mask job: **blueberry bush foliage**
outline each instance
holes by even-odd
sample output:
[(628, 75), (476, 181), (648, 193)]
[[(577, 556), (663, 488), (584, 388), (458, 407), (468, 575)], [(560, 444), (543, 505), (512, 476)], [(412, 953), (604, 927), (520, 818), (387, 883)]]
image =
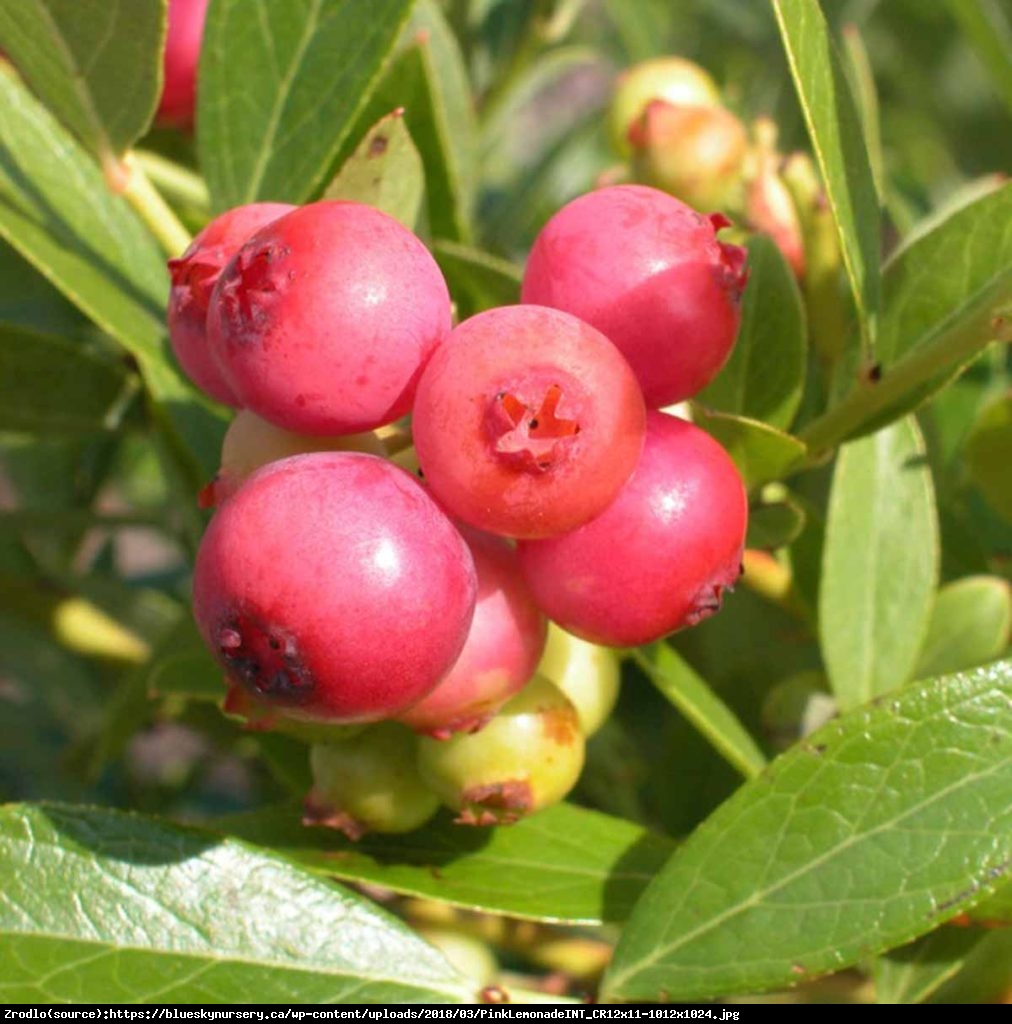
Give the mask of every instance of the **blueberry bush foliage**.
[[(195, 126), (156, 122), (166, 31), (166, 0), (0, 0), (0, 796), (0, 998), (4, 1001), (704, 1001), (1007, 1002), (1012, 984), (1012, 602), (1012, 187), (999, 173), (1012, 167), (1012, 18), (999, 1), (637, 0), (211, 0), (200, 55)], [(167, 263), (216, 212), (259, 199), (299, 204), (326, 196), (372, 203), (413, 227), (439, 261), (460, 318), (518, 300), (523, 263), (537, 232), (562, 204), (604, 182), (638, 180), (669, 187), (664, 103), (617, 143), (605, 115), (622, 69), (674, 53), (706, 69), (747, 142), (724, 203), (751, 269), (733, 358), (686, 412), (729, 450), (749, 486), (750, 522), (741, 583), (712, 619), (646, 647), (623, 650), (619, 705), (589, 744), (583, 775), (569, 799), (509, 826), (462, 828), (445, 811), (417, 831), (359, 839), (300, 824), (309, 773), (305, 744), (279, 733), (250, 731), (221, 713), (222, 675), (199, 639), (189, 606), (193, 559), (207, 519), (195, 496), (214, 475), (230, 412), (197, 393), (171, 357), (165, 326)]]

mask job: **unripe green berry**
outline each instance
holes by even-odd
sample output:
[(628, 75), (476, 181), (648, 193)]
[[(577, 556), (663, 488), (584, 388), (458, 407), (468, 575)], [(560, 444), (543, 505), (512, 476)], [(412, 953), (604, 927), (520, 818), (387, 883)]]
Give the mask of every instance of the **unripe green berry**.
[(585, 743), (575, 708), (559, 689), (543, 677), (537, 676), (480, 731), (472, 734), (459, 734), (446, 741), (424, 738), (419, 741), (419, 767), (422, 778), (448, 806), (459, 812), (458, 823), (480, 825), (506, 824), (562, 800), (574, 786), (583, 767)]
[(607, 719), (613, 710), (618, 698), (621, 675), (619, 662), (613, 650), (589, 642), (570, 634), (554, 623), (549, 623), (545, 651), (536, 671), (557, 686), (575, 706), (585, 738), (593, 735)]
[(618, 78), (609, 114), (609, 132), (613, 147), (621, 156), (628, 157), (631, 151), (628, 135), (630, 127), (639, 119), (648, 103), (653, 100), (662, 100), (672, 104), (695, 106), (712, 106), (720, 104), (720, 93), (711, 76), (694, 62), (678, 57), (661, 57), (641, 62), (626, 70)]
[(314, 783), (305, 803), (305, 823), (337, 828), (353, 840), (369, 832), (398, 833), (410, 831), (424, 824), (437, 810), (439, 801), (420, 779), (416, 765), (417, 757), (416, 738), (410, 729), (393, 722), (382, 722), (343, 742), (311, 747), (310, 760)]

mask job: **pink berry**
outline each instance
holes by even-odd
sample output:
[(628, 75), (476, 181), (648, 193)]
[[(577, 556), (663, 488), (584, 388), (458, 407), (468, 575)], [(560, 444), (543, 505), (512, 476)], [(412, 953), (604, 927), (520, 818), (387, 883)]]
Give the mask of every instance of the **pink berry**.
[(396, 715), (430, 691), (454, 663), (466, 637), (474, 607), (476, 583), (472, 557), (455, 527), (408, 474), (373, 455), (342, 452), (299, 455), (268, 465), (253, 475), (216, 513), (199, 547), (194, 576), (194, 614), (204, 639), (225, 669), (230, 683), (297, 720), (336, 722), (371, 721)]
[(208, 311), (208, 334), (213, 357), (242, 404), (277, 426), (302, 434), (339, 434), (366, 431), (395, 420), (409, 410), (421, 369), (451, 328), (451, 306), (446, 284), (436, 263), (420, 240), (393, 218), (367, 205), (349, 202), (323, 201), (302, 207), (262, 229), (247, 242), (221, 274)]
[(169, 0), (168, 19), (163, 63), (164, 83), (156, 117), (162, 123), (187, 128), (192, 127), (195, 112), (197, 72), (205, 19), (209, 0)]
[(533, 306), (510, 306), (488, 310), (460, 324), (430, 362), (419, 384), (413, 418), (413, 433), (420, 466), (434, 494), (452, 514), (481, 529), (513, 537), (546, 537), (575, 528), (603, 510), (631, 473), (641, 450), (645, 415), (642, 397), (632, 372), (620, 353), (602, 334), (564, 312)]
[(478, 585), (477, 602), (469, 634), (459, 658), (449, 673), (430, 694), (398, 717), (417, 731), (445, 739), (455, 731), (475, 731), (532, 678), (545, 644), (546, 620), (534, 602), (521, 575), (515, 551), (505, 540), (465, 528), (462, 532), (474, 559)]
[(171, 344), (179, 364), (195, 384), (218, 401), (234, 406), (241, 404), (211, 358), (206, 337), (206, 318), (211, 295), (222, 269), (251, 235), (262, 227), (296, 208), (288, 204), (272, 203), (255, 203), (229, 210), (212, 220), (194, 239), (183, 255), (168, 262), (172, 282), (167, 317)]
[(701, 215), (672, 196), (646, 186), (624, 185), (599, 189), (571, 201), (550, 219), (533, 244), (522, 287), (522, 301), (562, 309), (579, 317), (605, 334), (627, 358), (641, 385), (648, 408), (666, 406), (696, 394), (715, 376), (730, 354), (740, 322), (740, 299), (746, 280), (745, 249), (717, 241), (716, 232), (730, 223), (721, 214)]
[(733, 586), (739, 575), (747, 521), (747, 498), (741, 477), (726, 451), (706, 433), (688, 422), (657, 412), (650, 412), (642, 457), (633, 475), (612, 504), (592, 522), (565, 536), (519, 544), (520, 563), (539, 606), (563, 628), (593, 642), (614, 646), (631, 646), (652, 642), (675, 630), (695, 624), (719, 609), (723, 589)]

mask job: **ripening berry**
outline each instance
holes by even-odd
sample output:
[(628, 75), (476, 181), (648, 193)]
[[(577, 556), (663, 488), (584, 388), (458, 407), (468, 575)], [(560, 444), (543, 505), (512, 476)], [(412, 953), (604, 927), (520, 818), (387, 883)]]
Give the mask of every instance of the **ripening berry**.
[(420, 381), (413, 416), (413, 432), (419, 464), (433, 493), (451, 514), (481, 529), (511, 537), (543, 537), (569, 530), (593, 517), (608, 504), (631, 472), (641, 449), (645, 411), (638, 385), (625, 360), (605, 336), (565, 312), (532, 306), (509, 306), (488, 310), (460, 324), (432, 359)]
[(375, 433), (352, 434), (327, 437), (300, 435), (274, 426), (248, 410), (240, 410), (230, 425), (223, 440), (220, 467), (213, 481), (201, 493), (201, 507), (211, 507), (219, 504), (233, 494), (253, 472), (265, 465), (293, 455), (322, 451), (356, 451), (383, 457), (386, 453), (383, 443)]
[(537, 667), (537, 673), (555, 684), (572, 702), (578, 714), (582, 731), (587, 738), (593, 735), (610, 716), (617, 702), (621, 680), (620, 663), (614, 651), (572, 635), (554, 623), (550, 623), (544, 653)]
[(353, 841), (370, 832), (401, 833), (418, 828), (434, 815), (439, 806), (439, 798), (421, 781), (417, 767), (417, 738), (406, 728), (394, 722), (381, 722), (342, 742), (312, 746), (310, 753), (313, 786), (305, 801), (305, 824), (326, 826), (340, 830)]
[(196, 101), (197, 72), (204, 26), (209, 0), (169, 0), (163, 67), (164, 83), (155, 118), (162, 124), (191, 128), (194, 121)]
[(286, 716), (304, 721), (363, 722), (394, 716), (430, 691), (454, 663), (465, 641), (474, 607), (476, 584), (472, 555), (451, 522), (412, 478), (385, 460), (359, 453), (316, 453), (291, 457), (260, 469), (219, 509), (203, 538), (195, 563), (194, 612), (201, 634), (233, 684), (245, 688), (257, 701), (283, 710)]
[(208, 335), (213, 358), (242, 404), (277, 426), (302, 434), (332, 435), (367, 431), (394, 420), (409, 411), (418, 378), (426, 362), (450, 331), (451, 301), (441, 272), (422, 242), (395, 219), (372, 207), (352, 202), (322, 201), (299, 208), (255, 234), (225, 268), (214, 291), (208, 317)]
[(503, 539), (463, 527), (461, 531), (474, 559), (478, 586), (476, 606), (469, 633), (462, 652), (451, 670), (432, 692), (399, 716), (399, 720), (417, 731), (443, 739), (458, 731), (475, 731), (485, 724), (500, 707), (529, 681), (533, 674), (545, 644), (546, 620), (534, 602), (522, 577), (514, 548)]
[(715, 106), (720, 104), (720, 93), (711, 76), (698, 65), (686, 59), (672, 56), (650, 59), (630, 67), (618, 77), (609, 114), (609, 132), (613, 146), (620, 155), (627, 157), (631, 151), (628, 134), (631, 126), (640, 118), (647, 104), (654, 100), (661, 100), (675, 105), (696, 106)]
[(740, 322), (740, 303), (747, 276), (744, 249), (718, 241), (715, 234), (729, 223), (719, 213), (705, 217), (670, 195), (645, 186), (623, 185), (599, 189), (571, 201), (551, 218), (535, 240), (524, 276), (521, 301), (565, 310), (597, 328), (613, 342), (634, 369), (649, 408), (664, 407), (694, 395), (714, 377), (730, 355)]
[(700, 211), (740, 207), (743, 199), (743, 177), (748, 149), (748, 138), (743, 124), (734, 114), (720, 106), (695, 106), (677, 105), (661, 100), (652, 100), (629, 129), (629, 141), (632, 148), (632, 167), (636, 180), (667, 192)]
[(662, 413), (648, 413), (647, 436), (639, 465), (617, 498), (601, 515), (575, 532), (546, 540), (521, 542), (518, 548), (521, 566), (537, 602), (550, 618), (567, 630), (593, 642), (613, 646), (632, 646), (652, 642), (676, 630), (696, 624), (719, 609), (723, 591), (733, 585), (739, 576), (747, 522), (747, 496), (741, 477), (727, 453), (712, 437), (692, 424)]
[(419, 743), (419, 767), (423, 779), (449, 807), (459, 812), (458, 823), (475, 825), (506, 824), (562, 800), (574, 786), (584, 763), (585, 743), (576, 711), (568, 699), (551, 683), (536, 675), (481, 731), (473, 734), (458, 734), (444, 741), (422, 737)]
[(218, 216), (201, 231), (182, 255), (168, 262), (171, 279), (167, 318), (170, 341), (178, 362), (191, 380), (207, 394), (225, 404), (237, 407), (240, 403), (211, 357), (206, 336), (206, 318), (211, 295), (222, 269), (251, 235), (262, 227), (296, 208), (288, 204), (274, 203), (254, 203), (232, 209)]

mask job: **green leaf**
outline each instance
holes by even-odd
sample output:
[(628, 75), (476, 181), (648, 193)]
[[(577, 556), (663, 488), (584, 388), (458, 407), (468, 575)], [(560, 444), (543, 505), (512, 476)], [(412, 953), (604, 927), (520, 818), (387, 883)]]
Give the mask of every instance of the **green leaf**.
[(1012, 662), (1006, 661), (975, 671), (911, 686), (888, 700), (856, 710), (828, 724), (773, 762), (767, 771), (738, 790), (678, 850), (644, 894), (627, 923), (602, 989), (608, 999), (685, 1001), (786, 986), (845, 966), (918, 937), (974, 902), (1005, 878), (1012, 865)]
[(842, 448), (834, 472), (828, 509), (819, 600), (819, 635), (827, 672), (834, 693), (843, 709), (860, 704), (910, 679), (929, 623), (939, 568), (939, 532), (932, 481), (922, 436), (913, 419), (908, 419)]
[(52, 285), (8, 244), (0, 239), (0, 323), (18, 326), (46, 334), (78, 335), (86, 321), (79, 311), (58, 292)]
[(970, 954), (986, 934), (978, 929), (944, 926), (912, 943), (892, 951), (875, 962), (874, 973), (877, 1002), (881, 1004), (911, 1004), (923, 1002), (961, 970)]
[(727, 450), (743, 477), (750, 491), (766, 483), (784, 478), (801, 465), (806, 453), (805, 445), (796, 438), (762, 422), (733, 414), (716, 412), (694, 406), (693, 418), (695, 423), (714, 437)]
[(800, 536), (805, 527), (806, 517), (802, 507), (788, 498), (750, 508), (746, 543), (747, 548), (767, 550), (775, 550), (789, 545)]
[(380, 119), (366, 134), (354, 153), (343, 165), (324, 193), (324, 199), (349, 200), (368, 204), (390, 214), (411, 230), (415, 228), (425, 195), (425, 181), (421, 159), (404, 122), (403, 111), (398, 109)]
[(180, 375), (169, 360), (164, 318), (169, 282), (162, 252), (123, 199), (109, 192), (98, 168), (15, 78), (0, 73), (0, 234), (60, 291), (137, 360), (152, 401), (152, 409), (180, 461), (188, 468), (192, 484), (202, 483), (216, 471), (223, 424), (211, 408)]
[(1007, 8), (1003, 10), (996, 0), (948, 0), (948, 7), (969, 43), (989, 73), (993, 86), (1008, 108), (1012, 112), (1012, 26), (1009, 21)]
[(0, 325), (0, 430), (57, 433), (63, 432), (82, 433), (116, 429), (138, 389), (138, 380), (122, 362), (113, 361), (83, 343)]
[(6, 955), (0, 997), (5, 1002), (246, 1002), (253, 996), (260, 1002), (460, 1002), (472, 997), (464, 981), (439, 954), (380, 908), (292, 865), (235, 841), (120, 812), (60, 805), (13, 805), (0, 808), (0, 863), (6, 881), (0, 899), (0, 931)]
[(1000, 657), (1007, 647), (1012, 616), (1012, 595), (1008, 582), (998, 577), (978, 576), (958, 580), (940, 588), (935, 598), (927, 633), (919, 654), (915, 678), (925, 678), (972, 668)]
[(785, 430), (790, 426), (801, 400), (805, 373), (806, 331), (804, 305), (795, 277), (778, 247), (767, 235), (755, 235), (748, 242), (749, 283), (745, 290), (741, 326), (730, 359), (712, 383), (700, 393), (697, 400), (708, 408), (749, 417)]
[(1012, 299), (1012, 183), (1008, 183), (963, 206), (928, 232), (917, 236), (894, 255), (885, 268), (883, 308), (876, 353), (880, 371), (875, 381), (854, 371), (852, 388), (825, 414), (807, 426), (801, 435), (815, 453), (889, 422), (910, 411), (945, 384), (986, 346), (999, 330), (994, 315)]
[(319, 188), (380, 76), (412, 6), (412, 0), (375, 0), (367, 5), (346, 0), (300, 0), (288, 3), (258, 3), (253, 17), (248, 0), (216, 0), (209, 10), (201, 55), (197, 121), (200, 162), (209, 186), (214, 207), (219, 210), (258, 200), (305, 202)]
[(1012, 884), (1005, 884), (994, 893), (967, 910), (966, 915), (970, 920), (989, 925), (1012, 926)]
[(521, 268), (510, 262), (477, 249), (451, 241), (435, 240), (432, 244), (433, 253), (446, 279), (457, 307), (458, 317), (463, 319), (490, 308), (518, 303), (522, 276)]
[(874, 351), (876, 326), (880, 303), (880, 233), (878, 200), (861, 122), (851, 90), (817, 0), (774, 0), (774, 9), (796, 89), (841, 240), (843, 261), (856, 303), (865, 351)]
[(180, 696), (190, 699), (220, 703), (225, 695), (222, 670), (213, 657), (197, 631), (192, 614), (184, 613), (177, 624), (159, 645), (154, 655), (143, 671), (143, 686), (148, 695)]
[(117, 159), (147, 130), (155, 111), (162, 88), (161, 52), (164, 42), (166, 7), (164, 0), (110, 4), (107, 0), (0, 0), (0, 47), (7, 52), (31, 88), (55, 114), (111, 172)]
[(419, 54), (424, 64), (428, 110), (407, 111), (407, 120), (413, 131), (417, 122), (420, 135), (419, 148), (426, 166), (430, 200), (429, 221), (434, 235), (464, 242), (470, 241), (472, 207), (476, 181), (477, 128), (467, 66), (456, 38), (436, 0), (419, 0), (410, 23), (418, 41)]
[(766, 760), (755, 741), (730, 709), (708, 685), (674, 649), (663, 641), (649, 648), (649, 654), (637, 649), (633, 653), (633, 657), (657, 688), (742, 776), (752, 779), (766, 767)]
[(869, 162), (880, 207), (885, 193), (885, 181), (878, 99), (873, 70), (868, 52), (860, 32), (855, 24), (847, 24), (842, 28), (844, 67), (849, 75), (854, 99), (861, 120)]
[(641, 892), (673, 850), (672, 842), (617, 818), (561, 803), (508, 827), (485, 829), (457, 825), (443, 814), (424, 827), (406, 835), (368, 835), (355, 844), (329, 829), (301, 827), (297, 808), (284, 808), (224, 819), (218, 823), (225, 832), (276, 850), (311, 870), (343, 879), (379, 885), (400, 892), (514, 917), (593, 924), (624, 919)]
[[(417, 147), (425, 169), (428, 223), (432, 236), (466, 243), (471, 237), (471, 176), (473, 172), (473, 117), (470, 113), (470, 101), (457, 72), (448, 70), (460, 61), (455, 41), (434, 17), (430, 27), (419, 29), (410, 45), (399, 54), (378, 86), (360, 122), (369, 124), (379, 116), (394, 109), (403, 108), (405, 122)], [(440, 64), (441, 56), (450, 62), (446, 67)], [(454, 118), (463, 118), (458, 125)]]
[(1012, 986), (1012, 930), (1004, 929), (985, 936), (970, 954), (959, 973), (928, 999), (931, 1004), (995, 1004), (1007, 999), (1009, 990)]
[(1012, 391), (995, 400), (982, 410), (972, 428), (966, 447), (966, 460), (971, 480), (980, 490), (990, 505), (1006, 519), (1012, 522), (1012, 474), (1008, 471), (1012, 463)]

